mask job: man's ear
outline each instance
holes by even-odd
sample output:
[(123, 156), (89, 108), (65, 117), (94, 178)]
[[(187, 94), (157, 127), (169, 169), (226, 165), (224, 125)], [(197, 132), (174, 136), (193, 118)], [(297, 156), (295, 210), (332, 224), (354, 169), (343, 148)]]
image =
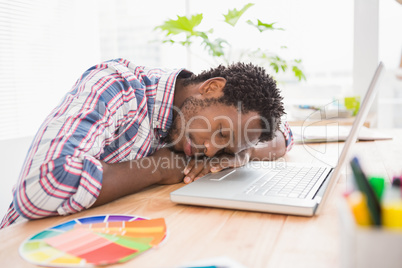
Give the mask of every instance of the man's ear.
[(226, 83), (226, 79), (222, 77), (215, 77), (207, 80), (200, 85), (199, 89), (199, 93), (205, 98), (218, 98), (222, 96), (223, 94), (223, 88), (225, 87)]

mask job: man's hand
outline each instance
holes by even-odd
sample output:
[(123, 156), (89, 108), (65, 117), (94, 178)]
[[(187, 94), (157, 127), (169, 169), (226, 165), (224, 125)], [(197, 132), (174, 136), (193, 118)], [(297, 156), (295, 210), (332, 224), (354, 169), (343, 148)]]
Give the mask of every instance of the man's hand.
[(186, 176), (183, 181), (186, 183), (190, 183), (211, 172), (218, 172), (224, 169), (231, 167), (239, 167), (244, 165), (250, 161), (250, 150), (244, 150), (234, 155), (223, 154), (212, 158), (207, 158), (197, 159), (195, 158), (191, 159), (184, 170), (184, 173)]

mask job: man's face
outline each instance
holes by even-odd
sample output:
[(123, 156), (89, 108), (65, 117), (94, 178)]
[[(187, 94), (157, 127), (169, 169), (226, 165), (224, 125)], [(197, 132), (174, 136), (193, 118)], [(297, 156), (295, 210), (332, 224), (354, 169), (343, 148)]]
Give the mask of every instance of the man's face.
[(248, 148), (252, 147), (257, 143), (261, 133), (261, 129), (260, 118), (256, 112), (251, 112), (244, 114), (238, 111), (236, 107), (225, 105), (209, 99), (197, 99), (190, 96), (184, 103), (174, 120), (173, 125), (169, 132), (168, 140), (173, 150), (184, 152), (187, 156), (204, 155), (210, 157), (223, 153), (230, 154), (234, 154)]

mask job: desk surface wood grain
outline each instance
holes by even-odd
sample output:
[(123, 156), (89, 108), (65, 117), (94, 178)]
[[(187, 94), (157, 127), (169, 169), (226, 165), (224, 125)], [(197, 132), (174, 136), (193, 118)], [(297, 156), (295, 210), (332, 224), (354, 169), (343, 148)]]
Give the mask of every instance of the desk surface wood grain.
[[(339, 219), (337, 205), (339, 199), (346, 188), (349, 169), (345, 167), (344, 173), (320, 215), (312, 217), (304, 217), (213, 208), (181, 205), (171, 202), (169, 198), (170, 192), (183, 186), (183, 184), (151, 187), (139, 193), (125, 197), (108, 204), (72, 215), (56, 217), (20, 223), (0, 230), (0, 267), (36, 267), (19, 257), (18, 248), (25, 239), (44, 229), (75, 218), (103, 214), (118, 214), (137, 215), (149, 218), (165, 218), (169, 233), (167, 240), (160, 246), (123, 264), (115, 265), (115, 267), (176, 267), (200, 260), (222, 256), (226, 256), (248, 267), (309, 267), (340, 267), (340, 231), (338, 225)], [(396, 173), (400, 174), (402, 170), (402, 130), (393, 130), (394, 140), (357, 143), (353, 152), (360, 156), (365, 169), (372, 173), (389, 177)], [(290, 153), (285, 157), (285, 161), (294, 161), (310, 163), (324, 162), (330, 164), (335, 163), (344, 143), (320, 144), (296, 145)]]

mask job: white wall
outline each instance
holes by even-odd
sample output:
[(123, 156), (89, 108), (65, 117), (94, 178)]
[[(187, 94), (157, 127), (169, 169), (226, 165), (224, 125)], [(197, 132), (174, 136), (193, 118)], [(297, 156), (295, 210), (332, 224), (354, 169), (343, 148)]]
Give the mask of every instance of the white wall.
[(17, 1), (0, 0), (0, 110), (0, 139), (5, 139), (34, 135), (41, 123), (62, 97), (72, 86), (84, 70), (100, 60), (98, 16), (95, 0), (69, 1), (40, 0), (34, 1), (27, 0)]
[(27, 153), (33, 137), (23, 137), (14, 139), (0, 140), (0, 147), (2, 152), (0, 155), (1, 170), (0, 181), (0, 219), (5, 214), (12, 200), (12, 193), (11, 188), (16, 184), (18, 176), (24, 160)]

